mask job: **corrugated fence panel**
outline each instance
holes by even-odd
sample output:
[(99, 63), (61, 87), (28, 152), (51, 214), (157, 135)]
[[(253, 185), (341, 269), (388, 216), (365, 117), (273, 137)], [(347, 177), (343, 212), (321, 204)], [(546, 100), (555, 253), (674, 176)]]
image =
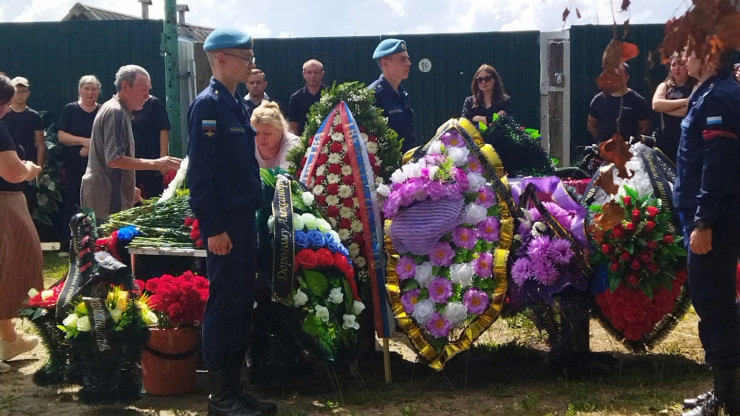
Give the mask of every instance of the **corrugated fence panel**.
[(99, 102), (104, 102), (115, 93), (114, 76), (119, 67), (126, 64), (138, 64), (147, 69), (151, 75), (153, 85), (152, 94), (164, 98), (164, 64), (159, 49), (162, 21), (84, 21), (21, 23), (0, 23), (0, 39), (4, 39), (0, 47), (0, 70), (11, 77), (24, 76), (30, 80), (32, 93), (28, 105), (39, 111), (47, 111), (43, 121), (48, 124), (57, 122), (64, 105), (77, 99), (77, 82), (83, 74), (95, 74), (104, 86)]

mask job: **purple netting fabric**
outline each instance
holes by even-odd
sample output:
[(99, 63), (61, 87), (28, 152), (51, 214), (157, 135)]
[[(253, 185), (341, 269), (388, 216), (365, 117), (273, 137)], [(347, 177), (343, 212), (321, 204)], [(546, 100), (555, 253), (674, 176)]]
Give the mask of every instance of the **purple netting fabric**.
[(463, 222), (464, 216), (463, 208), (464, 202), (461, 196), (457, 198), (444, 198), (436, 201), (426, 200), (404, 209), (393, 222), (390, 228), (390, 239), (398, 253), (411, 253), (415, 255), (428, 255), (434, 246), (444, 234), (450, 232), (457, 226)]

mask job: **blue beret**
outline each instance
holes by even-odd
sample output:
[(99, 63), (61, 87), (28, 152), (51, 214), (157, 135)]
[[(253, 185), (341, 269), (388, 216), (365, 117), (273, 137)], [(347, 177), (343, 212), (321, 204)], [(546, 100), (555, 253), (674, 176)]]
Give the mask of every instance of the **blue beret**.
[(203, 47), (205, 51), (233, 48), (240, 49), (253, 49), (253, 40), (251, 36), (246, 33), (233, 29), (216, 29), (210, 33), (206, 39)]
[(373, 59), (378, 59), (397, 53), (402, 52), (407, 50), (406, 41), (399, 39), (390, 38), (384, 40), (379, 43), (375, 50), (373, 54)]

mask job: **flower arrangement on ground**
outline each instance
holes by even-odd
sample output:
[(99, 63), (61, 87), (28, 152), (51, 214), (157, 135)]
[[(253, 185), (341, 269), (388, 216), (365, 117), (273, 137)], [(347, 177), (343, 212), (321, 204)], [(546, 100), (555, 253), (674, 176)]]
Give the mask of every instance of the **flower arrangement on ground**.
[(497, 175), (489, 159), (485, 157), (471, 135), (474, 130), (468, 122), (466, 128), (454, 120), (443, 127), (413, 160), (394, 172), (389, 186), (382, 185), (377, 192), (384, 197), (383, 210), (387, 219), (386, 232), (391, 252), (388, 289), (397, 319), (416, 347), (435, 369), (441, 369), (451, 356), (463, 349), (494, 321), (498, 315), (506, 288), (506, 261), (513, 231), (513, 220), (509, 217), (511, 197), (500, 177), (486, 178), (490, 174)]
[(209, 282), (205, 277), (197, 275), (189, 270), (178, 276), (174, 276), (166, 274), (146, 281), (136, 280), (136, 284), (144, 293), (144, 302), (150, 308), (156, 319), (148, 318), (148, 325), (160, 328), (172, 328), (186, 326), (196, 326), (202, 323), (209, 292)]
[(492, 124), (488, 126), (481, 126), (481, 134), (484, 141), (492, 145), (500, 157), (506, 172), (511, 176), (546, 176), (554, 174), (554, 167), (557, 163), (557, 159), (551, 159), (540, 142), (541, 136), (538, 130), (524, 127), (518, 124), (511, 115), (500, 116), (494, 113)]

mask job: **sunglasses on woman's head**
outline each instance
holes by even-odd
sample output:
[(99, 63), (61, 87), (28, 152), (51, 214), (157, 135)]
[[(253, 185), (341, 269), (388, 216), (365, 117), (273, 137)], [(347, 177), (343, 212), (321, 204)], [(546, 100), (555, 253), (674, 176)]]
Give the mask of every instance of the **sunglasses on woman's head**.
[(485, 76), (480, 76), (476, 77), (476, 80), (478, 83), (483, 82), (490, 82), (493, 80), (493, 76), (492, 75), (489, 75)]

